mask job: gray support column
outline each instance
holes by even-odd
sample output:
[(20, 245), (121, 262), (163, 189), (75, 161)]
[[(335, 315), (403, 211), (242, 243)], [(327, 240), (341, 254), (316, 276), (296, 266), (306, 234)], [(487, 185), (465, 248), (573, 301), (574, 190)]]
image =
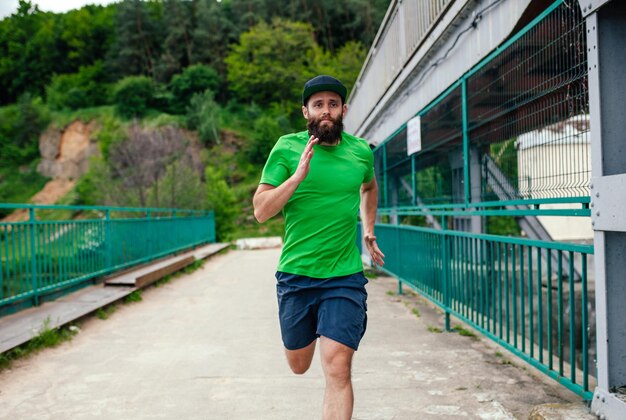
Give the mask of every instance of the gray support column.
[(389, 182), (388, 197), (388, 204), (392, 209), (390, 215), (390, 219), (389, 223), (395, 225), (399, 224), (399, 220), (397, 212), (397, 208), (399, 204), (399, 189), (400, 185), (398, 176), (393, 175), (388, 178)]
[(595, 257), (597, 336), (597, 363), (598, 383), (591, 406), (591, 411), (602, 419), (626, 419), (626, 413), (626, 303), (626, 273), (624, 266), (626, 259), (626, 169), (626, 82), (624, 75), (626, 60), (626, 2), (619, 0), (579, 0), (581, 10), (586, 18), (587, 34), (592, 165), (592, 179), (590, 184)]
[[(482, 179), (481, 172), (482, 168), (479, 150), (474, 146), (470, 145), (469, 150), (469, 166), (470, 188), (470, 200), (473, 204), (481, 201), (481, 185)], [(470, 231), (473, 233), (483, 233), (483, 216), (471, 216), (471, 226)]]

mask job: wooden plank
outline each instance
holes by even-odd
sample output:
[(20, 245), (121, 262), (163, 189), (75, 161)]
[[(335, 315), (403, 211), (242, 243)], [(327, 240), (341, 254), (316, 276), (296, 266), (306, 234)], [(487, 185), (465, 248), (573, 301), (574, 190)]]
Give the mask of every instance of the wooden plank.
[(156, 271), (158, 271), (169, 266), (177, 264), (181, 261), (188, 259), (186, 255), (182, 255), (161, 261), (155, 264), (144, 266), (140, 269), (129, 272), (121, 276), (108, 279), (104, 282), (108, 285), (127, 286), (137, 287), (137, 279)]
[(47, 302), (38, 307), (30, 308), (11, 315), (0, 318), (0, 353), (4, 352), (25, 343), (39, 334), (45, 323), (49, 320), (48, 327), (51, 329), (59, 327), (97, 310), (102, 307), (118, 300), (133, 292), (137, 288), (114, 288), (101, 285), (94, 285), (52, 302)]
[(136, 278), (135, 284), (137, 288), (142, 288), (166, 276), (167, 275), (180, 270), (196, 261), (193, 256), (188, 256), (188, 257), (178, 260), (171, 264), (161, 267), (156, 270), (150, 272)]

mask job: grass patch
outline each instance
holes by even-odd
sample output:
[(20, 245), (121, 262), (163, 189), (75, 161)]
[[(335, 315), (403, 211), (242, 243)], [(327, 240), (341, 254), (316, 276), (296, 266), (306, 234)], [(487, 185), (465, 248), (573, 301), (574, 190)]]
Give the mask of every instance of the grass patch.
[(378, 271), (370, 269), (365, 269), (364, 272), (365, 277), (370, 279), (374, 279), (378, 278), (380, 274), (379, 273)]
[(437, 333), (441, 333), (444, 331), (441, 328), (429, 325), (427, 328), (427, 330), (430, 332)]
[(411, 312), (417, 317), (421, 317), (421, 313), (420, 313), (419, 309), (414, 307)]
[(479, 340), (479, 338), (472, 331), (468, 330), (463, 327), (459, 325), (457, 325), (452, 328), (459, 333), (459, 335), (469, 337), (475, 340)]
[(142, 301), (141, 290), (135, 290), (124, 298), (124, 302), (127, 303), (138, 302)]
[(394, 296), (397, 294), (393, 291), (389, 290), (385, 293), (389, 296)]
[(55, 347), (62, 343), (70, 340), (78, 333), (79, 329), (74, 325), (58, 328), (50, 328), (50, 318), (48, 317), (44, 322), (36, 337), (25, 343), (11, 350), (0, 355), (0, 371), (9, 368), (13, 361), (30, 355), (43, 349), (51, 347)]
[(117, 308), (118, 307), (114, 304), (99, 308), (96, 312), (96, 316), (101, 320), (105, 320), (109, 318), (112, 313), (114, 313)]
[(495, 354), (496, 357), (501, 357), (499, 358), (503, 357), (503, 353), (499, 351), (496, 351)]

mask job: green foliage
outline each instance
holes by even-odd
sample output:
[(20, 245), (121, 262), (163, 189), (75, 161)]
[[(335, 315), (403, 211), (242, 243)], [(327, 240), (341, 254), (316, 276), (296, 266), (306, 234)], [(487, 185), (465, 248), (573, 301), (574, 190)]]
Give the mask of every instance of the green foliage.
[(0, 355), (0, 370), (10, 367), (12, 362), (20, 358), (27, 357), (36, 352), (49, 347), (55, 347), (64, 342), (72, 339), (78, 333), (78, 328), (73, 326), (58, 328), (50, 328), (50, 318), (47, 317), (37, 335), (28, 342)]
[[(7, 166), (4, 165), (0, 166), (0, 202), (7, 203), (25, 203), (29, 202), (32, 196), (43, 188), (48, 179), (37, 172), (36, 168), (38, 161), (34, 161), (27, 165), (17, 168), (13, 165)], [(13, 212), (9, 209), (0, 209), (0, 219)]]
[(514, 216), (493, 216), (486, 218), (486, 233), (498, 235), (509, 236), (521, 236), (521, 229)]
[(117, 308), (116, 304), (112, 304), (107, 306), (98, 308), (96, 312), (97, 319), (104, 320), (108, 319), (116, 310)]
[(471, 331), (465, 328), (460, 325), (457, 325), (452, 328), (459, 333), (459, 335), (469, 337), (473, 339), (474, 340), (479, 340), (479, 338)]
[(160, 57), (155, 66), (155, 78), (162, 82), (170, 81), (171, 76), (190, 64), (193, 47), (193, 42), (192, 35), (194, 20), (193, 14), (195, 5), (195, 2), (175, 0), (165, 0), (163, 3), (163, 14), (165, 38), (163, 42), (163, 50)]
[(347, 87), (349, 95), (355, 83), (368, 52), (362, 43), (355, 41), (350, 41), (340, 48), (335, 55), (331, 56), (323, 65), (320, 69), (320, 73), (330, 74), (339, 79)]
[(116, 144), (123, 141), (127, 138), (125, 127), (119, 119), (113, 115), (105, 115), (101, 120), (102, 127), (95, 137), (99, 143), (100, 149), (105, 159), (108, 160), (111, 148)]
[(104, 69), (101, 62), (97, 62), (91, 66), (81, 67), (78, 73), (60, 75), (54, 76), (51, 83), (46, 89), (47, 102), (51, 109), (59, 110), (62, 109), (77, 109), (102, 105), (108, 103), (109, 93), (109, 86), (104, 82), (105, 76)]
[(108, 52), (106, 60), (107, 66), (114, 75), (118, 77), (137, 75), (155, 76), (155, 64), (160, 54), (163, 38), (160, 28), (162, 24), (160, 12), (161, 5), (156, 2), (146, 2), (139, 0), (125, 0), (118, 4), (114, 27), (114, 41), (111, 48)]
[(246, 152), (251, 162), (258, 164), (263, 164), (267, 159), (272, 148), (280, 136), (290, 131), (289, 122), (285, 115), (275, 115), (269, 112), (262, 115), (255, 120), (252, 139)]
[[(205, 187), (197, 170), (187, 162), (179, 159), (166, 167), (164, 175), (153, 184), (148, 193), (149, 206), (202, 210), (207, 208), (205, 197)], [(157, 202), (157, 195), (159, 198)]]
[(213, 0), (198, 0), (196, 7), (196, 14), (195, 16), (197, 23), (192, 33), (192, 41), (193, 45), (192, 54), (192, 63), (205, 63), (214, 68), (221, 74), (225, 74), (224, 58), (227, 54), (229, 46), (237, 41), (238, 35), (238, 31), (236, 25), (228, 14), (227, 4), (219, 3)]
[(154, 98), (155, 87), (153, 82), (150, 78), (143, 76), (129, 76), (117, 83), (114, 92), (114, 101), (116, 109), (120, 116), (127, 118), (138, 118), (143, 116), (147, 113)]
[(33, 98), (29, 95), (23, 95), (15, 105), (0, 108), (0, 152), (0, 165), (14, 167), (31, 161), (39, 156), (38, 143), (39, 135), (49, 123), (50, 119), (50, 114), (48, 110), (42, 102), (40, 98)]
[(175, 75), (172, 79), (169, 85), (169, 89), (172, 95), (172, 101), (171, 108), (174, 113), (183, 114), (189, 105), (192, 96), (206, 91), (207, 89), (216, 92), (220, 84), (219, 74), (212, 68), (201, 64), (197, 64), (186, 68), (182, 74)]
[(231, 88), (243, 101), (254, 101), (262, 105), (280, 101), (284, 99), (298, 100), (303, 84), (318, 73), (319, 62), (325, 59), (325, 55), (315, 41), (313, 27), (309, 24), (278, 19), (274, 19), (271, 25), (261, 22), (242, 35), (238, 44), (234, 46), (225, 60), (228, 70), (228, 79)]
[(209, 166), (205, 170), (205, 180), (207, 191), (207, 198), (208, 208), (213, 209), (215, 213), (216, 231), (217, 241), (224, 241), (228, 240), (229, 236), (233, 231), (235, 226), (234, 221), (238, 212), (235, 197), (232, 191), (224, 179), (224, 175), (214, 168)]
[(220, 123), (220, 107), (214, 100), (214, 96), (212, 90), (207, 90), (202, 93), (196, 94), (191, 98), (190, 104), (187, 110), (187, 126), (191, 129), (196, 129), (202, 142), (206, 145), (218, 143), (220, 139), (219, 135)]
[(124, 302), (126, 303), (130, 303), (139, 302), (143, 300), (142, 295), (142, 291), (140, 290), (135, 290), (124, 298)]

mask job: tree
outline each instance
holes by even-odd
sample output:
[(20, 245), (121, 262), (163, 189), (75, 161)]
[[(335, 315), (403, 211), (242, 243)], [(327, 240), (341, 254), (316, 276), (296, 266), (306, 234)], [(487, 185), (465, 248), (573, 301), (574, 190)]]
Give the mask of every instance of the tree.
[(228, 16), (226, 10), (227, 5), (213, 0), (199, 0), (197, 4), (196, 21), (197, 22), (193, 31), (192, 63), (204, 63), (215, 69), (221, 74), (225, 74), (225, 66), (223, 60), (228, 51), (228, 46), (236, 41), (238, 36), (236, 28), (232, 21)]
[(108, 90), (108, 86), (105, 82), (106, 75), (101, 61), (97, 61), (94, 65), (81, 67), (77, 73), (60, 75), (54, 76), (51, 83), (46, 89), (47, 104), (53, 109), (77, 109), (85, 107), (97, 106), (107, 103), (109, 94)]
[(179, 73), (181, 69), (187, 67), (191, 62), (192, 50), (193, 42), (192, 38), (193, 26), (193, 3), (188, 1), (182, 2), (178, 0), (165, 0), (163, 4), (164, 12), (164, 17), (165, 39), (163, 45), (163, 51), (156, 65), (155, 73), (156, 79), (162, 82), (168, 82), (173, 74)]
[(154, 78), (155, 72), (155, 62), (160, 53), (159, 47), (162, 43), (161, 35), (158, 29), (160, 24), (157, 13), (149, 8), (159, 6), (139, 0), (125, 0), (118, 5), (115, 23), (115, 39), (107, 55), (107, 65), (117, 77), (129, 75), (146, 75)]
[(150, 189), (152, 186), (152, 200), (157, 204), (161, 201), (158, 181), (165, 172), (165, 168), (185, 154), (188, 144), (188, 140), (180, 130), (174, 127), (167, 126), (154, 130), (143, 129), (136, 122), (128, 129), (128, 140), (111, 146), (109, 161), (112, 177), (122, 181), (129, 193), (135, 195), (138, 199), (138, 204), (142, 207), (147, 207)]
[(335, 55), (331, 56), (320, 69), (321, 73), (331, 74), (338, 78), (345, 85), (349, 93), (352, 89), (367, 55), (367, 51), (363, 45), (359, 42), (354, 41), (350, 41), (340, 48)]
[(218, 73), (211, 67), (201, 64), (198, 64), (187, 67), (182, 74), (175, 75), (169, 85), (169, 89), (172, 95), (172, 102), (171, 107), (172, 111), (179, 114), (183, 114), (188, 106), (193, 95), (198, 93), (202, 93), (208, 89), (215, 93), (218, 89), (220, 84)]
[(39, 136), (48, 124), (50, 120), (50, 116), (48, 110), (42, 103), (41, 98), (34, 98), (28, 94), (24, 94), (19, 99), (16, 105), (8, 106), (0, 109), (0, 152), (0, 165), (11, 167), (29, 162), (34, 159), (39, 155)]
[(314, 39), (312, 26), (305, 23), (275, 19), (271, 25), (260, 23), (241, 35), (239, 44), (235, 45), (225, 60), (228, 68), (228, 79), (231, 88), (243, 101), (253, 101), (265, 105), (285, 99), (298, 100), (304, 83), (317, 74), (320, 62), (324, 61), (325, 55)]
[(212, 91), (208, 89), (202, 93), (196, 94), (192, 97), (187, 113), (187, 124), (188, 128), (197, 130), (200, 138), (205, 145), (211, 145), (219, 142), (219, 136), (220, 118), (219, 114), (220, 108), (218, 104), (214, 101), (214, 96)]
[(127, 118), (144, 116), (147, 112), (153, 99), (155, 87), (153, 81), (149, 78), (145, 76), (129, 76), (118, 82), (114, 90), (114, 101), (118, 113), (122, 116)]
[[(202, 181), (200, 175), (195, 168), (189, 164), (188, 159), (184, 157), (174, 161), (166, 167), (163, 177), (151, 189), (149, 196), (151, 197), (150, 206), (202, 210), (207, 208), (207, 203), (205, 197), (206, 191), (206, 187)], [(159, 202), (154, 198), (160, 197)]]

